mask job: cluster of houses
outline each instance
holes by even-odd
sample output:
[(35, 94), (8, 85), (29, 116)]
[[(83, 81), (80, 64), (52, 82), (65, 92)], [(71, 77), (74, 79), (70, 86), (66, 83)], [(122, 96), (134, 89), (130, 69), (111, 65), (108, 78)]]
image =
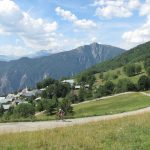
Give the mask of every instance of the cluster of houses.
[(28, 101), (26, 101), (26, 99), (31, 97), (34, 96), (35, 96), (41, 93), (43, 91), (41, 90), (35, 89), (31, 91), (28, 90), (28, 88), (23, 89), (21, 92), (20, 92), (16, 94), (9, 94), (5, 97), (0, 97), (0, 103), (3, 107), (6, 112), (11, 106), (15, 106), (23, 103), (28, 103)]
[[(38, 97), (34, 100), (37, 101), (41, 99), (42, 98), (37, 96), (41, 93), (41, 92), (45, 90), (46, 89), (36, 89), (29, 91), (28, 88), (23, 89), (21, 92), (20, 92), (16, 94), (9, 94), (5, 97), (0, 97), (0, 106), (1, 104), (6, 112), (11, 106), (15, 106), (23, 103), (28, 103), (27, 99), (33, 97), (33, 96)], [(74, 80), (72, 79), (68, 80), (65, 80), (61, 82), (64, 83), (69, 83), (71, 86), (72, 88), (73, 86), (74, 90), (79, 90), (81, 87), (81, 85), (76, 85)], [(87, 90), (89, 87), (88, 83), (87, 85), (84, 85), (84, 86)]]
[[(72, 86), (70, 87), (74, 87), (75, 90), (79, 90), (81, 87), (81, 85), (76, 85), (74, 80), (72, 79), (68, 80), (63, 80), (62, 83), (68, 83)], [(85, 85), (83, 86), (88, 89), (90, 87), (89, 84), (87, 84)]]

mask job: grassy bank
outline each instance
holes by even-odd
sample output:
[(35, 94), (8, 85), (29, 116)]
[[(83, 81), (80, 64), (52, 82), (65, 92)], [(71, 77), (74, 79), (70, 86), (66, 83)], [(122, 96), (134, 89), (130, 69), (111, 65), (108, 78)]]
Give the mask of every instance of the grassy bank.
[[(101, 100), (93, 101), (86, 103), (82, 103), (75, 106), (74, 107), (74, 115), (72, 116), (68, 116), (65, 118), (78, 118), (82, 117), (97, 116), (104, 115), (115, 114), (130, 111), (137, 110), (142, 108), (149, 107), (150, 105), (150, 97), (142, 95), (143, 94), (137, 93), (133, 93), (131, 94), (127, 94), (114, 97), (106, 99)], [(38, 121), (39, 120), (50, 120), (55, 119), (55, 116), (46, 116), (45, 114), (41, 114), (43, 115), (37, 116)]]
[[(131, 93), (133, 94), (128, 94), (117, 96), (110, 98), (101, 100), (93, 101), (86, 103), (82, 103), (75, 106), (74, 107), (74, 115), (72, 116), (68, 116), (65, 118), (75, 118), (92, 116), (96, 116), (114, 114), (135, 110), (136, 110), (150, 106), (150, 97), (143, 95), (140, 93)], [(0, 122), (6, 122), (31, 121), (54, 120), (56, 119), (56, 115), (48, 116), (46, 114), (42, 114), (40, 115), (35, 117), (29, 118), (23, 119), (25, 118), (18, 119), (10, 118), (9, 120), (5, 120), (5, 118), (2, 119), (1, 117)]]
[(103, 115), (119, 113), (124, 112), (135, 110), (146, 107), (150, 106), (150, 97), (142, 95), (143, 94), (137, 93), (133, 93), (131, 94), (127, 94), (118, 96), (111, 98), (95, 101), (83, 104), (76, 105), (74, 108), (75, 113), (74, 117), (81, 117)]
[(148, 150), (150, 146), (150, 113), (146, 113), (141, 115), (123, 118), (109, 121), (105, 121), (70, 127), (53, 129), (51, 130), (47, 130), (35, 132), (14, 133), (10, 134), (0, 135), (0, 149), (5, 150), (24, 150), (28, 149), (37, 150), (37, 149), (42, 150), (79, 150), (116, 150)]

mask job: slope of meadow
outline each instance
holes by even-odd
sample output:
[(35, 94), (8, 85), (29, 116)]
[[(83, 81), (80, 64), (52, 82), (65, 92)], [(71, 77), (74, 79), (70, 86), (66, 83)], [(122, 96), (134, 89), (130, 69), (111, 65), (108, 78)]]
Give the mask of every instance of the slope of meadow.
[(42, 150), (80, 150), (97, 150), (101, 149), (108, 150), (117, 150), (115, 149), (122, 150), (148, 150), (150, 146), (150, 113), (146, 113), (140, 115), (127, 117), (120, 119), (111, 120), (107, 121), (95, 122), (82, 125), (78, 125), (70, 127), (64, 128), (58, 128), (51, 130), (47, 130), (35, 132), (14, 133), (10, 134), (0, 135), (0, 149), (5, 150), (24, 150), (28, 149), (37, 150), (37, 149)]
[[(129, 93), (105, 99), (98, 99), (84, 103), (78, 104), (73, 106), (74, 110), (74, 115), (72, 116), (66, 116), (66, 118), (79, 118), (93, 116), (98, 116), (105, 115), (114, 114), (131, 111), (136, 110), (150, 106), (150, 97), (142, 94), (138, 92), (134, 92), (136, 93)], [(53, 115), (54, 116), (48, 116), (44, 114), (43, 114), (36, 116), (36, 120), (53, 120), (57, 118)]]

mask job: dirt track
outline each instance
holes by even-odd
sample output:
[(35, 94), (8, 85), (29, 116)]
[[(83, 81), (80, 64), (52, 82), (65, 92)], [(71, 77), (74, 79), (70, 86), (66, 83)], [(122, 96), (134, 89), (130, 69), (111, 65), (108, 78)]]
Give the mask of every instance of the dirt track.
[[(46, 129), (50, 129), (59, 127), (70, 126), (80, 124), (84, 124), (86, 123), (99, 121), (115, 119), (129, 116), (136, 115), (147, 112), (150, 112), (150, 107), (149, 107), (138, 110), (127, 112), (122, 113), (118, 114), (110, 115), (98, 116), (82, 118), (73, 119), (69, 119), (62, 121), (49, 121), (31, 122), (27, 122), (9, 123), (0, 123), (0, 134), (16, 132), (33, 131), (41, 130)], [(140, 93), (142, 94), (146, 95), (144, 94), (146, 93)], [(148, 93), (148, 95), (146, 94), (148, 96), (150, 96)]]
[(134, 111), (128, 112), (112, 115), (99, 116), (91, 117), (82, 118), (72, 119), (68, 119), (64, 121), (51, 121), (33, 122), (28, 122), (10, 123), (1, 123), (0, 126), (0, 134), (16, 132), (30, 131), (34, 131), (46, 129), (50, 129), (59, 127), (70, 126), (79, 124), (83, 124), (91, 122), (99, 121), (108, 120), (130, 116), (140, 114), (146, 112), (150, 112), (150, 107), (149, 107), (147, 108), (146, 108)]

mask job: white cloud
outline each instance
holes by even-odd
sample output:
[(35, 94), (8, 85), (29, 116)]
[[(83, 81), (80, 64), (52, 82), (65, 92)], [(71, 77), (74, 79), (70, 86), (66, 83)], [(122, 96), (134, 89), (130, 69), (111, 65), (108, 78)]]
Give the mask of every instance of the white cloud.
[(94, 4), (94, 6), (97, 6), (96, 13), (97, 16), (106, 18), (110, 19), (114, 17), (122, 18), (126, 18), (131, 16), (133, 15), (132, 11), (136, 9), (140, 6), (140, 4), (139, 0), (106, 0), (108, 1), (104, 0), (96, 0)]
[[(7, 55), (15, 57), (25, 56), (33, 53), (32, 52), (32, 51), (28, 49), (24, 48), (21, 46), (7, 45), (2, 45), (4, 46), (0, 46), (0, 51), (1, 55)], [(13, 48), (13, 52), (12, 50)]]
[(141, 6), (140, 11), (140, 15), (143, 16), (150, 16), (150, 0), (146, 0), (146, 2)]
[(140, 9), (140, 15), (142, 16), (146, 16), (147, 18), (147, 20), (143, 25), (132, 31), (125, 32), (122, 37), (127, 43), (136, 45), (138, 44), (142, 44), (140, 43), (146, 42), (150, 40), (150, 0), (145, 0), (147, 1), (143, 4), (142, 5)]
[(62, 17), (63, 17), (64, 20), (67, 20), (71, 22), (76, 26), (84, 29), (88, 29), (91, 28), (96, 27), (96, 23), (91, 20), (83, 19), (78, 19), (76, 15), (69, 11), (63, 9), (59, 7), (58, 6), (55, 10), (57, 14), (58, 15)]
[(26, 12), (25, 12), (19, 8), (19, 7), (14, 1), (10, 0), (0, 0), (0, 34), (11, 35), (9, 34), (16, 35), (25, 42), (26, 46), (35, 49), (33, 48), (37, 48), (40, 44), (40, 48), (51, 47), (54, 37), (54, 33), (57, 29), (58, 24), (54, 21), (55, 22), (50, 22), (46, 21), (41, 18), (36, 18), (36, 19), (31, 16)]

